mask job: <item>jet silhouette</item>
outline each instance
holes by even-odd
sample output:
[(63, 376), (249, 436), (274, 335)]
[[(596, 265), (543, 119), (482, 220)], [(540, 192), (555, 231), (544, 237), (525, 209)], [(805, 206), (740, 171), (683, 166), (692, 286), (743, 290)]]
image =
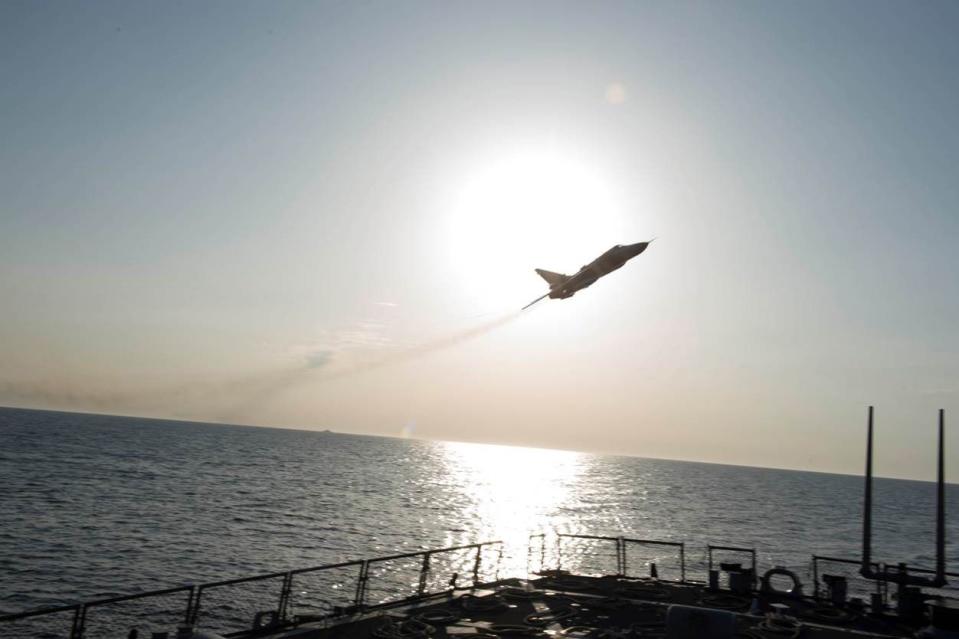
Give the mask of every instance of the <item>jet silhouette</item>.
[(652, 241), (626, 245), (617, 245), (608, 250), (592, 262), (584, 266), (575, 274), (570, 276), (541, 269), (534, 269), (550, 286), (549, 292), (531, 302), (521, 310), (524, 310), (541, 300), (547, 297), (554, 299), (565, 299), (570, 297), (580, 290), (588, 287), (601, 277), (606, 275), (620, 268), (629, 260), (643, 252)]

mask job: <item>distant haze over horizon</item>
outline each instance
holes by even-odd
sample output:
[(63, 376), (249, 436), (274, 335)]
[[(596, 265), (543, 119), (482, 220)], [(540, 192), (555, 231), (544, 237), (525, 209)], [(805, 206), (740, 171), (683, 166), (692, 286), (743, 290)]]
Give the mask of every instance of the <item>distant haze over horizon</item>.
[[(475, 444), (482, 447), (509, 447), (519, 450), (551, 450), (602, 456), (621, 457), (629, 457), (695, 464), (713, 464), (794, 472), (809, 472), (864, 477), (863, 470), (846, 472), (825, 470), (810, 468), (800, 468), (739, 464), (709, 460), (657, 457), (602, 450), (577, 450), (545, 445), (534, 446), (463, 439), (458, 440), (420, 437), (416, 437), (406, 433), (351, 432), (330, 427), (322, 428), (281, 424), (273, 425), (250, 424), (192, 420), (147, 416), (53, 410), (19, 406), (0, 406), (0, 410), (39, 412), (123, 420), (191, 424), (214, 426), (287, 430), (364, 437), (377, 437), (462, 444)], [(934, 468), (929, 477), (916, 477), (903, 475), (876, 473), (876, 478), (923, 482), (935, 484)], [(865, 459), (865, 434), (861, 454)], [(959, 485), (959, 480), (948, 481), (945, 483)]]
[[(927, 480), (934, 476), (937, 409), (946, 408), (947, 470), (959, 467), (959, 446), (948, 425), (959, 409), (959, 37), (959, 4), (947, 2), (659, 3), (263, 3), (141, 4), (97, 0), (81, 5), (42, 1), (0, 3), (0, 405), (506, 444), (860, 474), (867, 405), (876, 405), (876, 473)], [(570, 274), (612, 246), (655, 239), (644, 253), (574, 297), (517, 310), (547, 290), (534, 268)]]

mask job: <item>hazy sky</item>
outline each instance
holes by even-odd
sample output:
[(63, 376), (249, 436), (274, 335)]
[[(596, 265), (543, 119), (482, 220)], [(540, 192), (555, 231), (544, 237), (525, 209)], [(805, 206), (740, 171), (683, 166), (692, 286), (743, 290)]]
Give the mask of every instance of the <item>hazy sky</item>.
[[(959, 5), (953, 2), (579, 3), (32, 2), (0, 2), (0, 404), (543, 446), (744, 464), (860, 472), (867, 403), (877, 404), (877, 471), (886, 475), (931, 478), (936, 408), (959, 417)], [(568, 301), (545, 301), (518, 317), (505, 317), (546, 290), (533, 267), (572, 273), (612, 244), (659, 239), (635, 261)], [(952, 443), (948, 462), (959, 469), (959, 448)]]

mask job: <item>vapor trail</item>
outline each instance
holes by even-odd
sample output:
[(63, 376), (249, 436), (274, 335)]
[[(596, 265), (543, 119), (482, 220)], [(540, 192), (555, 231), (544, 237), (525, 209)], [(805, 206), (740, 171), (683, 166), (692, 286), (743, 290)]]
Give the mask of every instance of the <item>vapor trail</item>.
[(459, 345), (487, 334), (517, 319), (523, 313), (517, 310), (469, 328), (396, 351), (374, 355), (365, 361), (338, 366), (334, 358), (329, 364), (325, 357), (319, 367), (314, 361), (268, 370), (256, 371), (216, 381), (197, 381), (143, 388), (116, 387), (106, 390), (100, 385), (72, 378), (52, 377), (30, 380), (0, 380), (0, 404), (37, 404), (69, 410), (87, 410), (113, 412), (148, 410), (164, 413), (198, 413), (214, 415), (223, 419), (242, 418), (244, 414), (279, 394), (309, 381), (326, 381), (347, 378), (378, 369), (400, 364)]
[(263, 398), (281, 391), (302, 377), (302, 367), (289, 367), (262, 371), (216, 381), (202, 381), (154, 386), (143, 388), (128, 387), (105, 390), (98, 384), (70, 378), (55, 377), (36, 380), (0, 380), (0, 403), (38, 403), (48, 406), (99, 411), (118, 411), (144, 409), (167, 410), (190, 410), (215, 404), (227, 397), (241, 395), (247, 398)]
[(515, 311), (467, 329), (394, 352), (382, 355), (374, 359), (360, 363), (356, 363), (339, 370), (325, 372), (320, 379), (324, 380), (339, 379), (382, 368), (403, 363), (440, 351), (448, 349), (460, 344), (485, 335), (513, 321), (521, 315), (521, 311)]

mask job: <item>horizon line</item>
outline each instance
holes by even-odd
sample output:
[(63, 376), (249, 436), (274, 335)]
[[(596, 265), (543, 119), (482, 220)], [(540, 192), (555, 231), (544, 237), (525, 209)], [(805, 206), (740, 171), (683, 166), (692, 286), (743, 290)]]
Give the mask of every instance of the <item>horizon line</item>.
[[(322, 427), (272, 426), (257, 424), (161, 417), (113, 413), (101, 413), (86, 411), (0, 405), (0, 410), (17, 410), (145, 420), (214, 426), (227, 426), (305, 432), (328, 433), (341, 435), (447, 443), (459, 443), (568, 452), (609, 457), (619, 457), (683, 463), (716, 465), (732, 467), (807, 473), (864, 478), (864, 474), (774, 466), (761, 466), (737, 463), (702, 460), (647, 456), (636, 454), (617, 453), (544, 446), (536, 446), (488, 441), (466, 440), (394, 435), (389, 434), (345, 431)], [(935, 484), (936, 480), (899, 476), (873, 475), (878, 479), (885, 479)], [(946, 481), (946, 484), (959, 486), (959, 481), (954, 482)]]

